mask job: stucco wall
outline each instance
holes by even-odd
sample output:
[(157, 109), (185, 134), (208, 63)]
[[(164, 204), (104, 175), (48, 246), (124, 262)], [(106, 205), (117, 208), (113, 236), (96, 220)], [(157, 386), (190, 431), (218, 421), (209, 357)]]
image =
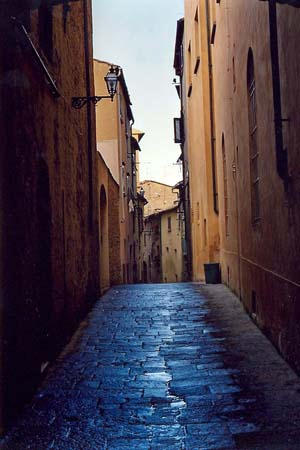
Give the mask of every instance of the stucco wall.
[[(212, 157), (212, 145), (213, 141), (211, 132), (212, 122), (210, 114), (210, 100), (212, 96), (209, 85), (208, 54), (207, 50), (208, 44), (206, 17), (206, 0), (185, 0), (185, 15), (184, 48), (185, 72), (184, 78), (186, 85), (184, 90), (186, 114), (186, 129), (187, 139), (186, 144), (188, 157), (191, 219), (192, 254), (193, 280), (204, 280), (204, 263), (219, 261), (219, 240), (218, 217), (214, 209), (213, 174)], [(198, 16), (198, 21), (194, 20)]]
[[(283, 180), (277, 174), (272, 79), (272, 71), (270, 51), (268, 2), (245, 2), (241, 0), (227, 0), (216, 6), (216, 36), (213, 51), (216, 113), (216, 136), (219, 176), (221, 240), (221, 260), (223, 281), (239, 294), (246, 308), (253, 317), (287, 359), (300, 370), (300, 356), (299, 349), (300, 334), (299, 323), (300, 274), (299, 269), (300, 242), (299, 193), (299, 109), (300, 99), (299, 76), (299, 25), (300, 10), (289, 6), (277, 5), (278, 20), (279, 58), (282, 98), (282, 117), (291, 120), (283, 123), (284, 146), (288, 153), (290, 180), (285, 191)], [(250, 46), (253, 52), (256, 84), (258, 161), (259, 183), (260, 218), (256, 223), (252, 222), (251, 211), (248, 103), (247, 90), (247, 57)], [(222, 134), (225, 141), (227, 168), (229, 215), (228, 235), (225, 230), (224, 203), (224, 181), (222, 163)]]
[[(108, 99), (103, 99), (97, 104), (96, 111), (96, 118), (97, 126), (96, 130), (97, 142), (97, 148), (117, 183), (120, 183), (120, 172), (119, 155), (118, 151), (119, 147), (118, 138), (118, 121), (117, 104), (116, 100), (112, 102)], [(94, 60), (95, 95), (108, 95), (106, 84), (104, 78), (108, 72), (110, 67), (109, 63)]]
[[(131, 104), (124, 76), (122, 73), (117, 89), (117, 92), (113, 100), (107, 99), (103, 99), (97, 107), (97, 147), (113, 177), (119, 185), (119, 198), (118, 202), (119, 212), (120, 248), (120, 258), (122, 282), (126, 283), (133, 281), (133, 268), (134, 262), (133, 257), (135, 240), (133, 229), (133, 211), (129, 210), (130, 201), (134, 195), (133, 188), (134, 183), (133, 176), (133, 172), (131, 140)], [(107, 73), (111, 64), (103, 61), (94, 60), (95, 76), (95, 89), (99, 95), (107, 95), (107, 91), (104, 77)]]

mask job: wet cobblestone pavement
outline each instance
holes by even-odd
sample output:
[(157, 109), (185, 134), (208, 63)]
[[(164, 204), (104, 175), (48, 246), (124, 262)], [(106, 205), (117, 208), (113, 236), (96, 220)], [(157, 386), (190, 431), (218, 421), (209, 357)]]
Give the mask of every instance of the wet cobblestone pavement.
[(0, 445), (2, 449), (124, 449), (266, 449), (300, 449), (300, 380), (280, 357), (244, 312), (238, 300), (223, 286), (206, 286), (197, 284), (117, 286), (102, 297), (51, 370), (32, 403), (25, 410), (23, 416)]

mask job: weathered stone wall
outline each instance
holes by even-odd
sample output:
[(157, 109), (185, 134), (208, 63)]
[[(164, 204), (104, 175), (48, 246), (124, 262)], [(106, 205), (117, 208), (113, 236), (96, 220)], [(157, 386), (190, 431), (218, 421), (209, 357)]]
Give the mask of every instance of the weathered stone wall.
[(178, 191), (173, 190), (173, 186), (151, 180), (144, 180), (139, 182), (138, 189), (143, 188), (145, 195), (146, 200), (149, 202), (145, 205), (144, 210), (145, 217), (165, 209), (173, 207), (178, 199)]
[(52, 8), (52, 35), (48, 36), (51, 53), (41, 42), (38, 25), (39, 17), (36, 8), (29, 14), (20, 16), (28, 30), (31, 39), (50, 73), (56, 81), (60, 97), (56, 98), (51, 92), (41, 68), (24, 34), (7, 18), (1, 20), (0, 77), (0, 91), (1, 187), (2, 236), (1, 261), (5, 263), (1, 281), (3, 362), (2, 387), (6, 393), (3, 403), (6, 416), (17, 411), (18, 406), (31, 395), (32, 390), (40, 377), (42, 364), (51, 361), (65, 340), (70, 336), (76, 325), (98, 294), (98, 239), (97, 176), (94, 108), (86, 107), (79, 111), (71, 108), (71, 97), (78, 95), (87, 95), (87, 76), (93, 93), (92, 47), (91, 36), (91, 6), (89, 1), (70, 2), (70, 10), (66, 13), (61, 4)]

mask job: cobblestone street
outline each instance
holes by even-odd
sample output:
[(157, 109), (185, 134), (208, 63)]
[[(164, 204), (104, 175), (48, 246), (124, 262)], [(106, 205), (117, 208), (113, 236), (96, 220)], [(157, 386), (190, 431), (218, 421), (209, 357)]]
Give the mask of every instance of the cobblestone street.
[(27, 407), (18, 423), (2, 441), (0, 447), (4, 449), (122, 449), (248, 449), (300, 449), (300, 381), (247, 316), (237, 298), (224, 286), (208, 286), (191, 284), (134, 285), (115, 287), (100, 299), (49, 373), (31, 405)]

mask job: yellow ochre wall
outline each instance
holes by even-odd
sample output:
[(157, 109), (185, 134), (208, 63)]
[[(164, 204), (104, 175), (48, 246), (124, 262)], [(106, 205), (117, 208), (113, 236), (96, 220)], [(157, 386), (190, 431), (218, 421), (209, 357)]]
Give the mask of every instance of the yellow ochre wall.
[(185, 0), (185, 26), (184, 49), (186, 87), (185, 92), (186, 126), (187, 126), (186, 135), (188, 153), (191, 218), (192, 252), (192, 263), (193, 279), (197, 281), (204, 279), (204, 263), (219, 262), (219, 236), (218, 215), (214, 210), (213, 176), (212, 161), (212, 145), (214, 141), (211, 134), (210, 98), (208, 60), (208, 42), (206, 18), (206, 0)]
[[(286, 359), (300, 371), (300, 331), (299, 327), (300, 309), (299, 305), (300, 293), (300, 161), (299, 157), (300, 129), (300, 95), (299, 78), (300, 56), (300, 9), (277, 3), (278, 54), (281, 94), (283, 141), (288, 157), (288, 172), (284, 182), (277, 171), (273, 93), (271, 47), (269, 20), (269, 2), (234, 0), (223, 0), (217, 5), (214, 0), (190, 1), (186, 2), (185, 66), (188, 72), (188, 51), (189, 41), (193, 42), (192, 26), (197, 5), (200, 12), (201, 40), (209, 22), (212, 60), (212, 69), (215, 129), (216, 161), (218, 186), (222, 280), (239, 295), (246, 309), (259, 326), (263, 329)], [(201, 198), (200, 209), (200, 222), (205, 203), (206, 192), (208, 200), (211, 190), (209, 181), (205, 186), (205, 156), (209, 153), (204, 141), (209, 138), (210, 122), (202, 118), (208, 110), (206, 101), (207, 89), (208, 60), (204, 50), (201, 55), (200, 74), (192, 74), (192, 94), (187, 100), (189, 160), (193, 223), (193, 251), (198, 255), (198, 238), (195, 232), (195, 199)], [(255, 80), (259, 195), (260, 213), (258, 219), (253, 222), (251, 200), (249, 117), (247, 77), (247, 62), (250, 47), (253, 54)], [(192, 69), (195, 60), (192, 44)], [(198, 185), (194, 182), (198, 172)], [(194, 104), (193, 96), (198, 99)], [(196, 123), (199, 131), (195, 130)], [(226, 201), (228, 206), (225, 212)]]

